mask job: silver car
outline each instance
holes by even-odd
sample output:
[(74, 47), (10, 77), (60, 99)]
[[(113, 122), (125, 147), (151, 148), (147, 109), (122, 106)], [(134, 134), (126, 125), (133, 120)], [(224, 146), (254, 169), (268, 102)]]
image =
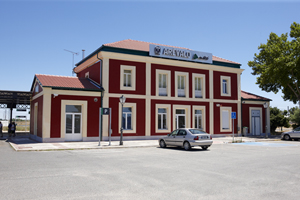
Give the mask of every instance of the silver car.
[(296, 139), (300, 139), (300, 127), (295, 128), (294, 130), (287, 132), (283, 132), (281, 135), (281, 139), (287, 140)]
[(165, 148), (167, 146), (179, 146), (184, 147), (185, 150), (189, 150), (192, 147), (197, 146), (201, 146), (202, 149), (205, 150), (212, 145), (213, 141), (211, 135), (201, 130), (192, 128), (182, 128), (180, 129), (174, 130), (174, 131), (166, 136), (159, 139), (159, 144), (161, 148)]

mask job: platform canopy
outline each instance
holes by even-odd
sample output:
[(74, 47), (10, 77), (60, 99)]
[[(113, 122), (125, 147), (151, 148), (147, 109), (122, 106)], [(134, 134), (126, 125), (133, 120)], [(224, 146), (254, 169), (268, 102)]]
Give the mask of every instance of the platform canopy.
[(30, 108), (30, 99), (32, 95), (32, 93), (31, 92), (19, 91), (12, 91), (0, 90), (0, 108), (8, 108), (12, 109), (14, 108), (22, 110), (22, 109), (26, 109)]

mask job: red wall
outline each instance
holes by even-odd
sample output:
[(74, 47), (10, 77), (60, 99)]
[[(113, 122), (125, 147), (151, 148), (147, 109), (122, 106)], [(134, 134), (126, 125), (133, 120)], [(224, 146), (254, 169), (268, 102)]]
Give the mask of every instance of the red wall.
[[(221, 124), (219, 123), (221, 122), (220, 109), (222, 107), (231, 107), (232, 111), (231, 109), (232, 112), (236, 112), (236, 119), (234, 121), (234, 132), (237, 133), (238, 121), (239, 116), (238, 115), (237, 107), (238, 105), (233, 103), (214, 103), (214, 125), (213, 123), (214, 129), (214, 134), (232, 134), (232, 130), (229, 132), (221, 132), (220, 129)], [(222, 106), (218, 107), (217, 107), (217, 104), (219, 104)], [(230, 120), (232, 120), (231, 118)]]
[[(87, 112), (87, 137), (98, 137), (99, 135), (99, 111), (101, 99), (99, 96), (89, 97), (77, 96), (61, 95), (56, 96), (58, 97), (52, 98), (51, 105), (51, 125), (50, 138), (60, 138), (61, 136), (60, 130), (61, 126), (61, 100), (77, 100), (88, 101), (87, 104), (88, 109)], [(97, 98), (98, 100), (96, 103), (93, 98)]]
[(185, 116), (191, 120), (191, 126), (192, 128), (194, 124), (193, 117), (193, 110), (192, 106), (205, 106), (205, 111), (206, 111), (205, 115), (206, 122), (205, 127), (206, 125), (206, 132), (209, 133), (210, 129), (209, 122), (210, 124), (209, 117), (209, 103), (207, 102), (198, 102), (180, 101), (175, 101), (157, 100), (151, 100), (151, 135), (166, 135), (166, 133), (159, 133), (155, 132), (156, 128), (156, 106), (154, 105), (159, 104), (171, 104), (171, 131), (173, 131), (173, 120), (175, 117), (175, 115), (173, 115), (173, 105), (190, 105), (190, 116)]
[[(115, 93), (130, 94), (134, 94), (145, 95), (146, 93), (146, 63), (117, 60), (110, 59), (109, 62), (109, 93)], [(136, 91), (120, 90), (120, 79), (121, 81), (120, 74), (120, 66), (123, 65), (136, 66)]]
[(244, 127), (248, 127), (248, 133), (250, 133), (250, 126), (251, 126), (249, 117), (250, 113), (249, 115), (249, 109), (250, 107), (254, 107), (261, 108), (262, 110), (262, 123), (263, 127), (262, 128), (264, 134), (266, 130), (265, 129), (266, 124), (265, 121), (266, 120), (265, 117), (265, 107), (264, 109), (263, 105), (251, 104), (242, 104), (242, 126)]
[(88, 72), (89, 72), (89, 78), (98, 83), (99, 85), (100, 83), (100, 62), (98, 62), (89, 67), (81, 71), (82, 72), (77, 73), (77, 77), (84, 78), (85, 78), (85, 73)]
[(151, 95), (154, 96), (156, 95), (156, 80), (156, 71), (157, 69), (162, 70), (167, 70), (171, 71), (171, 97), (174, 97), (175, 95), (175, 71), (184, 72), (188, 72), (189, 74), (189, 97), (192, 98), (192, 91), (193, 87), (192, 82), (193, 81), (192, 77), (192, 73), (204, 74), (205, 76), (205, 81), (206, 89), (205, 87), (206, 93), (206, 98), (209, 98), (209, 71), (207, 70), (196, 69), (190, 68), (185, 68), (173, 66), (166, 65), (152, 64), (151, 65)]
[[(136, 133), (123, 133), (123, 137), (130, 136), (145, 136), (145, 115), (146, 111), (145, 106), (145, 99), (140, 99), (126, 98), (126, 103), (136, 103), (136, 115), (137, 113), (136, 120)], [(112, 132), (112, 136), (120, 136), (119, 131), (119, 121), (120, 119), (118, 107), (119, 109), (119, 98), (111, 98), (113, 97), (109, 98), (109, 105), (112, 109), (112, 113), (111, 117), (112, 122), (111, 124)]]
[[(213, 84), (214, 90), (214, 99), (228, 99), (237, 100), (238, 98), (238, 87), (237, 78), (237, 74), (232, 73), (228, 73), (224, 72), (215, 71), (213, 72), (214, 80), (214, 86)], [(231, 78), (231, 96), (221, 96), (221, 83), (220, 76), (230, 76)]]
[(34, 106), (37, 101), (38, 103), (38, 109), (37, 126), (37, 135), (38, 137), (42, 137), (42, 130), (43, 112), (43, 96), (41, 96), (36, 99), (31, 101), (30, 112), (30, 132), (33, 136), (34, 134)]

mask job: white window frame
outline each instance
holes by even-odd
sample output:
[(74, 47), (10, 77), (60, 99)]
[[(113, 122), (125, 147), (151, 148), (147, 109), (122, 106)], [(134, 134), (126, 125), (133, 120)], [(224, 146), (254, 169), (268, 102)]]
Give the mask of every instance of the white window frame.
[[(231, 117), (232, 107), (220, 107), (220, 132), (232, 132), (232, 121)], [(223, 130), (222, 123), (223, 125), (222, 121), (223, 122), (222, 116), (222, 112), (224, 111), (227, 110), (228, 112), (229, 128), (230, 129), (227, 129)]]
[[(128, 90), (135, 91), (136, 89), (136, 66), (121, 65), (120, 68), (120, 90)], [(131, 72), (131, 85), (130, 87), (124, 86), (124, 71), (126, 70), (130, 70)]]
[(65, 115), (66, 117), (66, 105), (80, 105), (82, 110), (81, 111), (81, 116), (82, 116), (81, 120), (82, 125), (81, 128), (82, 133), (82, 137), (85, 138), (87, 137), (87, 110), (88, 102), (86, 101), (68, 100), (62, 100), (61, 103), (61, 138), (65, 138), (66, 122)]
[[(155, 126), (156, 128), (155, 129), (156, 133), (170, 133), (171, 131), (171, 105), (169, 104), (156, 104), (155, 107), (156, 112), (155, 113), (156, 118), (155, 119), (155, 123), (156, 121)], [(158, 109), (161, 108), (168, 110), (167, 111), (167, 129), (158, 129)]]
[[(124, 107), (131, 107), (132, 111), (132, 129), (128, 130), (129, 129), (123, 129), (123, 133), (136, 133), (136, 116), (137, 118), (136, 113), (137, 113), (136, 110), (136, 103), (125, 103), (123, 106)], [(122, 113), (123, 115), (122, 110), (122, 105), (119, 103), (119, 127), (118, 131), (119, 135), (121, 133), (120, 130), (122, 126), (122, 121), (120, 119), (122, 119)]]
[[(221, 96), (231, 96), (231, 77), (229, 76), (221, 76), (220, 79), (220, 86)], [(227, 82), (227, 89), (228, 93), (224, 93), (223, 88), (223, 80), (226, 80)]]
[(89, 78), (89, 72), (86, 72), (85, 74), (85, 78)]
[[(206, 91), (205, 88), (206, 90), (205, 78), (205, 74), (201, 74), (193, 73), (192, 76), (193, 79), (192, 84), (193, 94), (193, 98), (201, 99), (205, 99), (206, 98), (205, 93), (206, 95)], [(201, 84), (202, 88), (201, 89), (202, 97), (196, 97), (195, 79), (197, 78), (200, 78), (201, 80)]]
[[(175, 97), (184, 98), (189, 98), (189, 73), (187, 72), (181, 72), (175, 71)], [(178, 76), (184, 76), (185, 78), (185, 87), (184, 89), (185, 97), (179, 97), (178, 94)]]
[(186, 124), (184, 125), (188, 128), (189, 127), (191, 127), (191, 121), (190, 116), (191, 106), (189, 105), (173, 105), (173, 114), (172, 118), (173, 122), (173, 130), (177, 129), (176, 128), (176, 123), (175, 125), (176, 119), (175, 121), (176, 115), (176, 110), (179, 109), (185, 109), (185, 120)]
[(193, 112), (192, 110), (193, 114), (193, 120), (192, 118), (193, 122), (193, 128), (196, 128), (195, 121), (195, 117), (196, 119), (195, 115), (195, 111), (197, 110), (201, 110), (202, 112), (202, 126), (203, 124), (202, 130), (205, 131), (206, 131), (206, 117), (205, 106), (193, 106)]
[[(167, 70), (156, 70), (156, 96), (159, 96), (163, 98), (164, 97), (171, 97), (171, 71)], [(167, 95), (165, 96), (160, 96), (159, 93), (159, 74), (165, 74), (166, 76), (167, 91)]]

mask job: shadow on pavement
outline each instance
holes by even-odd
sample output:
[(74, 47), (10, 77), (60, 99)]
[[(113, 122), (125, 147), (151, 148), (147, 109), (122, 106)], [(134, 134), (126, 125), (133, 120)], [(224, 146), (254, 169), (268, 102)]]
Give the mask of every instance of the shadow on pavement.
[(158, 147), (157, 148), (168, 150), (182, 151), (187, 152), (191, 152), (206, 151), (210, 151), (209, 148), (206, 150), (201, 149), (203, 148), (197, 147), (193, 147), (189, 150), (188, 151), (181, 147), (168, 147), (164, 148)]
[(21, 144), (35, 144), (40, 142), (38, 142), (33, 140), (28, 137), (23, 137), (25, 136), (21, 137), (17, 136), (15, 137), (13, 137), (7, 138), (6, 142), (9, 142), (20, 145)]

